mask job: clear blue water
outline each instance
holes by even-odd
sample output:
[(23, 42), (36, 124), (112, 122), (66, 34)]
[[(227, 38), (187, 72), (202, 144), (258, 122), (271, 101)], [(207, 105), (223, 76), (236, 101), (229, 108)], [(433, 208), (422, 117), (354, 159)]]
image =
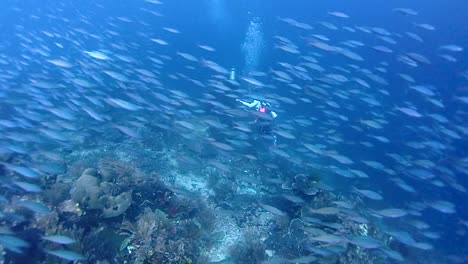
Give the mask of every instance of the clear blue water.
[[(353, 254), (388, 263), (396, 262), (381, 252), (384, 247), (398, 252), (407, 263), (463, 263), (466, 259), (468, 219), (466, 201), (468, 88), (466, 5), (463, 1), (346, 1), (293, 1), (238, 1), (216, 0), (186, 1), (174, 0), (159, 4), (145, 1), (67, 1), (39, 3), (35, 1), (6, 1), (0, 11), (0, 123), (2, 220), (1, 244), (6, 252), (6, 262), (23, 263), (20, 255), (37, 254), (36, 262), (57, 261), (61, 258), (78, 259), (84, 263), (97, 263), (100, 253), (113, 264), (123, 260), (146, 263), (205, 263), (223, 260), (212, 255), (222, 242), (207, 242), (212, 233), (222, 229), (229, 236), (218, 209), (228, 204), (240, 204), (227, 210), (239, 225), (257, 225), (255, 236), (267, 233), (261, 252), (275, 248), (275, 255), (249, 259), (250, 263), (285, 263), (301, 256), (315, 257), (302, 263), (327, 263), (344, 255), (325, 256), (306, 247), (327, 248), (337, 244)], [(171, 258), (161, 250), (152, 255), (137, 255), (158, 248), (155, 235), (145, 244), (138, 245), (134, 229), (129, 244), (141, 249), (125, 254), (120, 250), (95, 247), (91, 233), (104, 229), (117, 234), (129, 223), (136, 224), (143, 214), (145, 200), (152, 202), (150, 209), (164, 211), (170, 221), (198, 221), (208, 207), (215, 216), (213, 225), (200, 225), (200, 237), (192, 240), (175, 231), (172, 237), (199, 248)], [(102, 164), (102, 159), (142, 170), (144, 183), (158, 175), (164, 198), (149, 195), (133, 173), (112, 179), (112, 196), (131, 191), (132, 201), (129, 209), (115, 217), (105, 217), (101, 210), (72, 199), (84, 168), (97, 168), (99, 181), (105, 182), (103, 171), (108, 166), (118, 175), (123, 169)], [(340, 236), (340, 243), (316, 242), (313, 235), (306, 236), (307, 245), (297, 242), (298, 251), (290, 250), (281, 239), (277, 244), (270, 242), (288, 230), (277, 222), (306, 218), (300, 211), (333, 206), (337, 200), (356, 204), (352, 210), (330, 215), (314, 214), (320, 221), (337, 222), (347, 227), (340, 231), (318, 225), (326, 233)], [(269, 118), (236, 102), (236, 98), (250, 102), (254, 99), (267, 100), (277, 115), (267, 136), (258, 133), (258, 121)], [(318, 196), (304, 194), (300, 187), (283, 188), (300, 174), (319, 173), (322, 186)], [(168, 192), (188, 200), (201, 199), (203, 203), (185, 215), (167, 199)], [(344, 238), (350, 234), (372, 237), (382, 242), (378, 249), (360, 249)], [(61, 234), (77, 239), (75, 246), (58, 245), (39, 238), (44, 235)], [(368, 219), (369, 234), (347, 218), (353, 213)], [(390, 234), (389, 230), (409, 232), (415, 241), (406, 245)], [(32, 200), (48, 206), (50, 213), (43, 215), (38, 208), (21, 205), (20, 200)], [(287, 204), (277, 197), (287, 193), (305, 199), (304, 203)], [(389, 217), (375, 211), (387, 208), (399, 208), (405, 215), (401, 217)], [(225, 262), (245, 263), (234, 250), (223, 252)], [(64, 208), (67, 201), (78, 204), (81, 213), (73, 217)], [(377, 200), (360, 195), (354, 188), (376, 192), (384, 198)], [(192, 177), (194, 182), (205, 182), (204, 187), (186, 190)], [(31, 177), (16, 166), (38, 173), (41, 177)], [(265, 217), (279, 226), (259, 225)], [(228, 80), (231, 67), (237, 72), (234, 82)], [(62, 185), (63, 191), (53, 199), (51, 192)], [(365, 172), (369, 178), (357, 177), (352, 170)], [(57, 253), (45, 254), (46, 250), (68, 250), (61, 255)], [(28, 246), (17, 246), (13, 238), (20, 238)], [(381, 169), (372, 168), (367, 161), (379, 162)], [(42, 190), (35, 191), (21, 182), (33, 184)], [(329, 12), (341, 12), (350, 17), (342, 18)], [(357, 54), (360, 59), (351, 59), (347, 51)], [(90, 225), (84, 215), (92, 215)], [(264, 205), (275, 206), (279, 213)], [(383, 46), (392, 51), (378, 51)], [(24, 234), (40, 234), (36, 238)]]

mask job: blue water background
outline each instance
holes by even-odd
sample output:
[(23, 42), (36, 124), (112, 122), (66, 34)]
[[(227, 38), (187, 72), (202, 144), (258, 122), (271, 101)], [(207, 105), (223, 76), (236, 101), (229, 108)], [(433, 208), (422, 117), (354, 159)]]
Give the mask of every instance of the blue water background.
[[(376, 45), (382, 42), (369, 35), (339, 31), (333, 32), (315, 24), (316, 21), (330, 21), (338, 25), (356, 25), (381, 27), (391, 32), (418, 32), (426, 42), (420, 43), (404, 38), (394, 45), (395, 53), (412, 51), (424, 54), (434, 62), (430, 67), (407, 68), (394, 60), (395, 54), (376, 56), (374, 51), (360, 47), (358, 52), (366, 60), (358, 65), (364, 68), (374, 69), (377, 64), (383, 61), (389, 62), (388, 73), (384, 75), (389, 83), (387, 89), (391, 94), (383, 104), (390, 109), (405, 99), (417, 97), (407, 91), (407, 84), (394, 73), (405, 72), (417, 79), (419, 83), (426, 83), (436, 86), (447, 108), (439, 111), (449, 118), (455, 118), (456, 111), (464, 108), (453, 99), (460, 89), (468, 89), (461, 86), (460, 73), (468, 68), (466, 58), (454, 64), (447, 63), (437, 56), (437, 47), (449, 43), (468, 44), (466, 11), (468, 7), (468, 2), (460, 0), (446, 1), (437, 0), (431, 1), (282, 1), (277, 0), (251, 1), (226, 1), (205, 0), (199, 1), (173, 0), (164, 2), (160, 9), (164, 17), (160, 18), (147, 14), (141, 15), (139, 8), (151, 5), (140, 1), (79, 1), (47, 1), (40, 3), (36, 1), (6, 1), (1, 6), (17, 5), (23, 12), (16, 13), (4, 8), (0, 9), (0, 35), (2, 39), (2, 50), (14, 56), (20, 47), (14, 45), (16, 39), (12, 32), (21, 32), (25, 35), (52, 27), (60, 29), (60, 25), (34, 20), (31, 15), (40, 15), (42, 9), (49, 10), (59, 7), (64, 9), (56, 15), (69, 19), (70, 24), (98, 35), (109, 27), (108, 16), (121, 16), (135, 20), (142, 19), (150, 25), (143, 27), (116, 21), (113, 30), (117, 30), (122, 34), (118, 37), (127, 43), (138, 43), (144, 47), (143, 40), (137, 33), (141, 32), (164, 39), (171, 44), (166, 47), (156, 47), (148, 43), (145, 48), (155, 54), (167, 54), (171, 56), (177, 51), (183, 51), (200, 57), (204, 56), (195, 45), (207, 44), (216, 48), (217, 52), (209, 58), (226, 67), (234, 67), (241, 70), (244, 64), (242, 46), (247, 28), (254, 17), (259, 17), (262, 26), (265, 43), (258, 70), (268, 72), (279, 61), (294, 61), (293, 57), (273, 49), (273, 36), (280, 35), (288, 38), (307, 49), (301, 38), (309, 34), (278, 21), (277, 17), (289, 17), (314, 26), (313, 33), (323, 34), (330, 38), (331, 43), (354, 39), (359, 40), (369, 45)], [(454, 233), (459, 230), (458, 221), (468, 217), (465, 197), (447, 188), (438, 188), (415, 181), (410, 183), (419, 191), (414, 196), (402, 191), (384, 179), (379, 183), (379, 177), (373, 176), (369, 182), (365, 183), (366, 187), (382, 190), (389, 204), (404, 206), (408, 200), (429, 201), (439, 198), (449, 200), (457, 204), (457, 215), (447, 215), (429, 210), (424, 211), (423, 217), (434, 229), (442, 232), (442, 238), (435, 242), (435, 247), (442, 252), (457, 253), (468, 247), (468, 243)], [(401, 142), (419, 139), (416, 135), (399, 133), (398, 126), (413, 121), (404, 115), (391, 117), (390, 124), (395, 125), (382, 133), (399, 143), (391, 146), (377, 144), (375, 149), (351, 150), (346, 145), (340, 146), (347, 156), (371, 159), (377, 155), (390, 167), (395, 163), (385, 157), (384, 153), (389, 152), (413, 154), (409, 148), (401, 146)], [(279, 120), (320, 114), (315, 110), (284, 105)], [(87, 38), (82, 44), (89, 50), (111, 49), (110, 44)], [(391, 11), (396, 7), (408, 7), (419, 11), (419, 16), (405, 17)], [(446, 156), (466, 156), (467, 143), (459, 142)], [(350, 63), (346, 58), (332, 56), (322, 66), (326, 68)], [(347, 140), (360, 140), (358, 133), (343, 126), (339, 133)], [(180, 62), (175, 60), (164, 67), (163, 72), (184, 71)], [(346, 20), (333, 20), (326, 13), (330, 11), (341, 11), (351, 16)], [(436, 32), (431, 32), (414, 28), (413, 22), (428, 23), (436, 26)], [(23, 72), (39, 73), (41, 65), (33, 62), (28, 66), (19, 66)], [(360, 184), (358, 180), (337, 179), (337, 190), (348, 184)], [(86, 15), (90, 24), (86, 25), (73, 19), (77, 13)], [(162, 30), (162, 26), (178, 28), (182, 33), (182, 37)], [(70, 58), (69, 49), (58, 49), (50, 51), (57, 56), (61, 54)], [(131, 55), (140, 60), (141, 68), (145, 68), (145, 55), (136, 53)], [(274, 92), (288, 96), (289, 92), (281, 87)], [(461, 176), (457, 178), (462, 185), (468, 186), (468, 180)], [(208, 76), (205, 70), (200, 70), (199, 81)], [(195, 98), (200, 94), (196, 91), (184, 90)], [(417, 120), (420, 125), (432, 126)], [(359, 110), (354, 118), (359, 119)], [(96, 2), (103, 7), (96, 8)]]

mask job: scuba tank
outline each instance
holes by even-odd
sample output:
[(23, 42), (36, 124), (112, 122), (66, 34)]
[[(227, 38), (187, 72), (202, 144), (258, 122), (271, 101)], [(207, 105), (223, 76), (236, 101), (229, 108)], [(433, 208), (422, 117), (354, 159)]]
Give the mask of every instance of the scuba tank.
[(232, 68), (230, 69), (229, 80), (234, 81), (236, 78), (236, 73), (235, 68)]

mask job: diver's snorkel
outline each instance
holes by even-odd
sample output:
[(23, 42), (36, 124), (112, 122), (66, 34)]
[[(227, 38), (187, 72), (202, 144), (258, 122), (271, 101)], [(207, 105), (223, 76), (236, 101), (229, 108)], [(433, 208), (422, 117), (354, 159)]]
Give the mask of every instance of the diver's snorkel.
[(236, 77), (236, 73), (235, 68), (232, 68), (230, 69), (229, 80), (234, 81)]

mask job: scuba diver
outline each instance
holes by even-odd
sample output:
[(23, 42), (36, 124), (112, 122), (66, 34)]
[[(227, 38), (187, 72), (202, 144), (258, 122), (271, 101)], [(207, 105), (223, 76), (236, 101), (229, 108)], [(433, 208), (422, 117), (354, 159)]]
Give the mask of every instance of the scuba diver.
[(273, 134), (272, 128), (271, 121), (275, 119), (278, 115), (275, 111), (270, 110), (271, 104), (266, 101), (262, 101), (255, 99), (250, 103), (239, 99), (236, 99), (236, 101), (250, 108), (255, 108), (256, 111), (267, 114), (267, 115), (272, 118), (270, 120), (266, 120), (259, 118), (255, 119), (255, 124), (257, 124), (259, 134), (263, 136), (270, 136), (273, 138), (273, 142), (276, 147), (277, 139), (277, 138), (275, 134)]
[(267, 107), (272, 107), (270, 106), (272, 105), (265, 101), (261, 101), (254, 99), (253, 102), (249, 103), (245, 101), (238, 99), (235, 100), (238, 102), (239, 102), (248, 107), (251, 108), (255, 107), (256, 111), (263, 113), (266, 113), (272, 117), (273, 119), (277, 117), (278, 116), (276, 112), (273, 111), (268, 109)]

